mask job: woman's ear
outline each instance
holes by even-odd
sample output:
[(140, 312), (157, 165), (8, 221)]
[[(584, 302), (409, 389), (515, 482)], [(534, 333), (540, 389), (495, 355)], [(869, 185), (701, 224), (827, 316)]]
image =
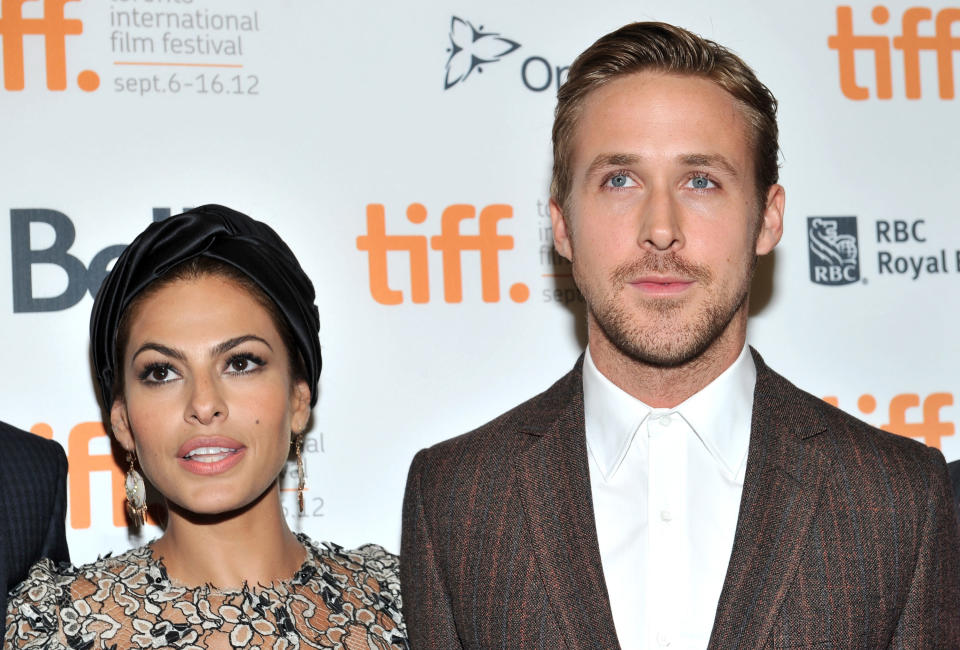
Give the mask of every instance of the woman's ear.
[(291, 403), (291, 429), (296, 432), (301, 433), (307, 425), (310, 415), (310, 402), (311, 394), (307, 382), (301, 379), (295, 382), (293, 389), (293, 393)]
[(130, 429), (128, 416), (125, 405), (122, 399), (118, 398), (114, 400), (110, 413), (111, 427), (114, 435), (123, 448), (128, 451), (134, 451), (135, 443)]

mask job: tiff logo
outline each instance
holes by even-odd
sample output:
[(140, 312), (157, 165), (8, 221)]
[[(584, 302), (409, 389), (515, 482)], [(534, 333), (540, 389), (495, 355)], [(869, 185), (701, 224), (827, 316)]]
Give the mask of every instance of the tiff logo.
[[(953, 99), (955, 95), (953, 53), (960, 50), (960, 37), (952, 35), (952, 25), (960, 20), (960, 8), (945, 8), (937, 12), (935, 19), (932, 9), (924, 7), (911, 7), (904, 11), (901, 20), (901, 35), (892, 38), (892, 48), (903, 52), (905, 94), (908, 99), (921, 99), (921, 51), (936, 52), (939, 92), (940, 99)], [(867, 100), (870, 96), (869, 88), (857, 84), (855, 66), (855, 53), (859, 51), (872, 52), (876, 79), (876, 95), (878, 99), (890, 99), (892, 94), (891, 38), (884, 35), (855, 35), (853, 28), (853, 12), (851, 6), (837, 6), (837, 33), (828, 37), (828, 48), (837, 50), (841, 91), (851, 100)], [(890, 18), (890, 12), (884, 5), (876, 5), (871, 12), (871, 19), (877, 25), (886, 25)], [(920, 24), (933, 20), (933, 35), (920, 35)]]
[[(429, 237), (429, 248), (441, 253), (444, 288), (444, 300), (449, 303), (459, 303), (463, 301), (462, 256), (463, 251), (475, 251), (479, 253), (482, 299), (486, 302), (500, 302), (499, 252), (514, 249), (514, 237), (498, 233), (498, 223), (513, 216), (511, 205), (497, 204), (485, 206), (479, 213), (478, 234), (463, 234), (460, 229), (461, 222), (478, 217), (476, 207), (466, 204), (455, 204), (444, 209), (441, 219), (441, 234)], [(371, 203), (366, 210), (367, 232), (356, 239), (357, 249), (368, 253), (370, 295), (378, 302), (387, 305), (401, 304), (405, 298), (402, 291), (391, 288), (388, 282), (388, 252), (406, 252), (409, 260), (410, 296), (413, 303), (427, 303), (430, 299), (428, 256), (428, 237), (424, 235), (387, 235), (386, 230), (384, 205)], [(422, 224), (427, 219), (427, 209), (422, 204), (413, 203), (406, 209), (406, 218), (412, 224)], [(524, 283), (514, 283), (509, 290), (510, 298), (519, 304), (529, 299), (529, 289)]]
[[(23, 5), (37, 0), (0, 0), (0, 37), (2, 44), (4, 88), (10, 91), (24, 90), (25, 74), (24, 51), (24, 36), (31, 35), (44, 37), (47, 89), (59, 91), (67, 88), (66, 36), (82, 34), (83, 27), (82, 20), (65, 17), (65, 4), (76, 0), (43, 0), (43, 18), (23, 18)], [(98, 74), (91, 70), (82, 70), (77, 77), (77, 86), (88, 92), (96, 90), (101, 82)]]

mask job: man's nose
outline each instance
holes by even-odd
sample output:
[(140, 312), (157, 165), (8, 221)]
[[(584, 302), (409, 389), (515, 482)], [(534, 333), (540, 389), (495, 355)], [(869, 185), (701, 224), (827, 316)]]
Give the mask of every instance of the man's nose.
[(681, 219), (681, 211), (676, 199), (670, 191), (660, 188), (652, 188), (640, 207), (638, 239), (638, 245), (651, 251), (667, 251), (683, 247), (684, 242)]

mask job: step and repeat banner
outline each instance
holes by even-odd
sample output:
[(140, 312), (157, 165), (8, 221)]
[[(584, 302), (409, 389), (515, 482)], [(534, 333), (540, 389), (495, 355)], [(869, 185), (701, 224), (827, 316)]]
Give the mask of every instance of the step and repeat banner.
[[(572, 284), (568, 265), (554, 252), (547, 205), (555, 93), (574, 57), (602, 34), (633, 20), (663, 20), (689, 28), (740, 53), (779, 99), (786, 224), (782, 243), (757, 269), (749, 337), (770, 365), (802, 387), (870, 423), (940, 448), (948, 460), (959, 459), (960, 344), (953, 325), (960, 315), (960, 203), (957, 199), (959, 5), (940, 4), (662, 1), (558, 2), (343, 2), (296, 0), (2, 0), (0, 118), (0, 320), (6, 364), (0, 375), (0, 419), (62, 443), (70, 460), (68, 536), (74, 558), (84, 562), (159, 534), (155, 525), (129, 534), (122, 506), (122, 468), (104, 430), (94, 392), (87, 333), (92, 297), (124, 245), (149, 223), (201, 203), (222, 203), (269, 222), (292, 247), (317, 287), (324, 361), (321, 392), (304, 449), (307, 473), (306, 511), (297, 515), (295, 491), (283, 492), (291, 524), (313, 536), (351, 546), (372, 540), (398, 551), (401, 500), (408, 463), (420, 448), (472, 429), (546, 387), (571, 367), (584, 346), (583, 301)], [(295, 466), (283, 484), (295, 485)]]

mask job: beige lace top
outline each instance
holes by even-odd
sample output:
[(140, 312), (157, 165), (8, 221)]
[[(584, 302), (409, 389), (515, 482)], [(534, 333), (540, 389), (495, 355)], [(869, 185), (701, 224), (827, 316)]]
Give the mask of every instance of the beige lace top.
[(233, 649), (238, 648), (342, 648), (348, 650), (408, 649), (402, 617), (397, 558), (379, 546), (367, 545), (349, 552), (330, 542), (317, 546), (308, 537), (300, 536), (308, 557), (292, 579), (267, 586), (247, 586), (234, 590), (220, 590), (210, 586), (191, 588), (174, 583), (148, 545), (77, 568), (44, 560), (34, 565), (28, 578), (12, 592), (8, 605), (4, 648), (126, 649), (131, 648)]

